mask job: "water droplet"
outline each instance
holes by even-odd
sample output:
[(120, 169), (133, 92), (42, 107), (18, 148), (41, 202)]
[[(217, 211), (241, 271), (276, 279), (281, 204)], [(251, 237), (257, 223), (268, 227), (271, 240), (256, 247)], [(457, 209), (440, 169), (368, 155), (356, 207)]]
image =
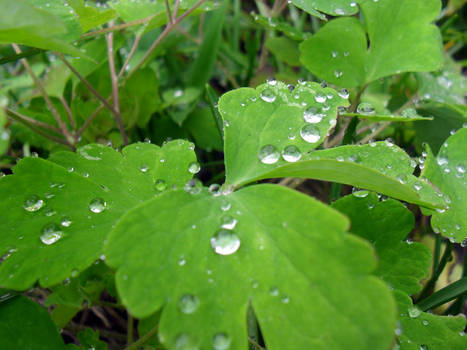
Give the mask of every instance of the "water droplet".
[(208, 189), (211, 195), (215, 196), (220, 196), (222, 193), (221, 186), (219, 184), (213, 183), (215, 184), (211, 184)]
[(277, 287), (271, 287), (269, 291), (270, 295), (274, 296), (278, 296), (279, 295), (279, 291)]
[(420, 191), (422, 188), (422, 183), (417, 181), (418, 182), (415, 182), (413, 186), (416, 191)]
[(319, 109), (316, 107), (310, 107), (306, 109), (305, 108), (303, 115), (304, 120), (308, 123), (312, 123), (315, 124), (321, 122), (321, 121), (325, 115), (321, 113)]
[(272, 90), (270, 89), (264, 89), (260, 94), (261, 99), (266, 102), (271, 103), (275, 101), (276, 100), (276, 96)]
[(199, 300), (197, 296), (190, 294), (184, 294), (180, 299), (178, 304), (181, 311), (186, 314), (191, 314), (196, 311), (199, 305)]
[(234, 253), (239, 249), (241, 242), (237, 235), (233, 232), (225, 229), (221, 229), (216, 235), (211, 238), (210, 242), (213, 249), (217, 254), (224, 255), (230, 255)]
[(231, 341), (230, 337), (227, 334), (223, 333), (218, 333), (214, 336), (213, 341), (213, 349), (216, 350), (226, 350), (230, 347)]
[(140, 166), (140, 171), (144, 173), (146, 173), (149, 169), (148, 165), (144, 164)]
[(440, 156), (437, 158), (437, 162), (439, 166), (443, 166), (448, 164), (448, 159), (446, 157)]
[(315, 101), (319, 103), (323, 103), (326, 102), (327, 98), (326, 95), (322, 94), (323, 93), (319, 93), (315, 95)]
[(189, 164), (188, 171), (192, 174), (197, 174), (200, 170), (200, 164), (197, 162), (193, 162)]
[(221, 205), (221, 210), (225, 212), (226, 211), (228, 211), (231, 207), (231, 203), (229, 201), (225, 200), (224, 200)]
[(41, 209), (44, 205), (45, 204), (43, 200), (41, 199), (36, 195), (31, 195), (26, 198), (26, 199), (23, 204), (23, 207), (26, 211), (31, 212), (35, 212)]
[(300, 134), (303, 140), (309, 143), (315, 143), (319, 141), (321, 136), (320, 135), (319, 129), (314, 126), (310, 124), (307, 124), (301, 129)]
[(45, 245), (50, 245), (56, 242), (60, 239), (61, 239), (63, 234), (58, 225), (54, 224), (55, 223), (51, 223), (46, 225), (45, 225), (42, 230), (42, 236), (41, 234), (40, 239)]
[(465, 166), (464, 166), (460, 164), (459, 163), (456, 167), (456, 171), (461, 174), (465, 174), (466, 173), (466, 169)]
[(418, 308), (414, 306), (413, 306), (408, 309), (408, 313), (411, 318), (415, 318), (419, 317), (422, 311)]
[(221, 220), (221, 227), (228, 230), (233, 230), (235, 227), (238, 221), (233, 217), (230, 215), (224, 215)]
[(336, 51), (332, 51), (331, 56), (333, 58), (337, 58), (338, 56), (338, 52)]
[(187, 192), (194, 195), (198, 194), (202, 191), (202, 187), (203, 187), (201, 183), (198, 179), (192, 179), (185, 184), (184, 189)]
[(358, 198), (364, 198), (368, 196), (369, 192), (369, 191), (362, 190), (355, 188), (353, 188), (352, 191), (353, 196), (354, 196)]
[(267, 83), (268, 85), (273, 86), (277, 85), (277, 80), (274, 78), (269, 78), (268, 80), (267, 78)]
[(300, 151), (297, 147), (293, 145), (288, 145), (290, 146), (287, 146), (283, 149), (282, 154), (283, 159), (288, 162), (294, 162), (298, 161), (301, 157), (302, 155)]
[(264, 145), (260, 150), (258, 156), (260, 160), (263, 164), (272, 164), (276, 163), (279, 159), (280, 158), (280, 154), (274, 145)]
[(284, 296), (281, 298), (281, 302), (285, 304), (288, 304), (290, 302), (290, 298), (288, 296)]
[(100, 213), (105, 210), (107, 204), (106, 203), (102, 198), (96, 198), (92, 200), (89, 205), (89, 209), (94, 213)]
[(343, 76), (343, 71), (339, 70), (335, 70), (334, 72), (334, 76), (337, 78), (339, 78)]
[(423, 320), (422, 323), (425, 327), (426, 326), (429, 324), (429, 321), (425, 320)]
[(407, 180), (407, 178), (405, 174), (401, 174), (396, 177), (398, 181), (402, 184), (406, 184)]
[(339, 97), (346, 99), (350, 98), (349, 97), (349, 91), (346, 89), (341, 89), (338, 93)]
[(369, 103), (363, 102), (364, 103), (360, 103), (357, 108), (357, 113), (364, 115), (374, 115), (375, 113), (374, 107)]
[(194, 341), (193, 341), (191, 337), (186, 334), (180, 334), (177, 338), (175, 344), (175, 349), (178, 350), (198, 350), (198, 348)]
[(44, 216), (50, 217), (55, 215), (56, 213), (56, 211), (51, 208), (47, 208), (49, 209), (46, 209), (44, 214), (46, 215)]
[(165, 191), (167, 187), (167, 185), (165, 181), (161, 179), (159, 179), (155, 181), (155, 189), (160, 192)]
[(403, 110), (401, 114), (404, 118), (412, 118), (417, 117), (417, 113), (415, 109), (413, 108), (408, 108), (404, 110)]

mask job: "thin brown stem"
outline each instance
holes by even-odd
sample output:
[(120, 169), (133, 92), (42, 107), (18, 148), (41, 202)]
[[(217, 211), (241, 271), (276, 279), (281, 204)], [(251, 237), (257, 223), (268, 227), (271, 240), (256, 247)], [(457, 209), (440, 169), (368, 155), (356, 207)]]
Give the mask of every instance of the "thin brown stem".
[(172, 22), (174, 22), (175, 21), (178, 14), (180, 2), (180, 0), (176, 0), (174, 5), (174, 9), (172, 13)]
[(123, 140), (124, 144), (127, 145), (128, 143), (128, 139), (126, 133), (124, 129), (122, 120), (119, 112), (114, 109), (105, 98), (100, 95), (94, 88), (66, 59), (61, 53), (56, 53), (60, 60), (62, 60), (65, 64), (80, 80), (97, 99), (101, 101), (101, 102), (114, 116), (117, 124), (120, 130)]
[(86, 33), (81, 36), (82, 39), (98, 35), (116, 31), (128, 28), (129, 27), (141, 24), (148, 22), (153, 19), (156, 15), (152, 15), (141, 19), (137, 20), (117, 25), (113, 26), (112, 26), (91, 32)]
[(103, 103), (102, 105), (101, 103), (100, 106), (96, 108), (92, 114), (88, 117), (84, 123), (80, 128), (76, 134), (76, 136), (77, 140), (79, 140), (83, 133), (87, 128), (89, 125), (97, 115), (104, 107)]
[(383, 123), (374, 131), (361, 140), (360, 139), (359, 144), (364, 144), (368, 142), (378, 135), (388, 127), (391, 123), (390, 122), (387, 122)]
[(59, 98), (67, 114), (71, 125), (73, 129), (76, 129), (76, 122), (72, 113), (71, 109), (69, 105), (63, 96), (60, 96)]
[[(44, 87), (38, 78), (33, 71), (26, 59), (22, 57), (21, 61), (23, 65), (28, 72), (30, 76), (31, 76), (45, 101), (47, 105), (58, 125), (61, 132), (71, 147), (74, 143), (74, 139), (68, 130), (60, 115), (52, 102), (49, 97)], [(17, 54), (21, 54), (21, 51), (18, 45), (12, 44), (13, 48)]]
[(119, 103), (118, 88), (118, 79), (115, 68), (114, 56), (113, 33), (111, 32), (106, 35), (107, 51), (110, 75), (111, 77), (112, 93), (113, 105), (116, 112), (120, 113)]
[[(146, 61), (158, 46), (163, 39), (169, 34), (172, 29), (185, 18), (189, 15), (204, 2), (207, 0), (198, 0), (195, 4), (181, 15), (175, 19), (172, 23), (169, 23), (147, 51), (132, 71), (133, 72), (140, 68)], [(174, 11), (174, 15), (176, 12), (177, 2)]]
[(261, 350), (265, 350), (265, 348), (260, 345), (253, 339), (249, 337), (248, 338), (248, 342), (253, 345), (257, 348)]
[(167, 0), (165, 0), (165, 4), (168, 18), (168, 22), (171, 23), (173, 22), (173, 19), (170, 7), (169, 1)]
[(133, 44), (129, 54), (126, 59), (119, 72), (117, 77), (118, 77), (119, 80), (125, 71), (138, 46), (142, 35), (142, 33), (138, 33), (135, 38), (135, 40)]
[(59, 134), (61, 133), (59, 129), (58, 128), (54, 126), (37, 120), (7, 108), (5, 110), (9, 116), (13, 119), (17, 120), (21, 120), (28, 123), (33, 125), (34, 126), (43, 128), (54, 132)]

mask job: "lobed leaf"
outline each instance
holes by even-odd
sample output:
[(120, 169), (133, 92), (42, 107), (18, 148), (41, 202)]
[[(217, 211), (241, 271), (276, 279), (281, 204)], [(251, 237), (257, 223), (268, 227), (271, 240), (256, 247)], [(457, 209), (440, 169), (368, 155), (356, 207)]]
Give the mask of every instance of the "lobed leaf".
[(324, 26), (312, 37), (301, 44), (301, 60), (305, 67), (320, 78), (340, 86), (352, 87), (357, 86), (363, 86), (374, 80), (401, 72), (412, 71), (417, 72), (435, 70), (439, 68), (443, 62), (442, 43), (440, 33), (437, 27), (431, 24), (437, 16), (440, 10), (441, 4), (440, 0), (381, 0), (377, 1), (369, 0), (359, 0), (360, 6), (365, 24), (353, 17), (340, 18), (331, 21)]
[(448, 210), (442, 209), (432, 213), (431, 225), (434, 231), (440, 233), (444, 236), (449, 238), (452, 242), (462, 242), (466, 245), (467, 233), (467, 160), (466, 156), (467, 152), (467, 128), (462, 128), (453, 135), (449, 137), (441, 147), (436, 158), (431, 151), (427, 148), (427, 157), (422, 175), (442, 190), (447, 195), (446, 200), (449, 206)]
[(14, 169), (14, 175), (0, 178), (0, 194), (3, 199), (0, 205), (0, 255), (6, 254), (0, 266), (0, 285), (7, 288), (23, 290), (28, 288), (38, 280), (42, 286), (51, 286), (85, 269), (102, 256), (103, 243), (112, 227), (127, 210), (166, 189), (184, 184), (194, 175), (187, 169), (196, 160), (191, 143), (183, 141), (173, 141), (160, 148), (150, 144), (135, 144), (125, 148), (122, 154), (102, 145), (88, 145), (79, 149), (78, 153), (64, 152), (55, 153), (48, 161), (38, 158), (24, 158)]
[(414, 217), (411, 211), (399, 202), (391, 199), (380, 201), (376, 194), (363, 191), (359, 191), (338, 200), (331, 205), (349, 218), (351, 222), (351, 232), (367, 240), (374, 246), (379, 262), (378, 267), (374, 273), (394, 289), (401, 290), (410, 295), (417, 293), (421, 288), (419, 281), (428, 276), (431, 260), (430, 250), (422, 244), (404, 240), (414, 225)]
[(352, 15), (358, 12), (357, 2), (361, 2), (362, 1), (336, 0), (292, 0), (292, 3), (296, 6), (311, 14), (315, 16), (317, 11), (326, 13), (327, 14), (335, 16)]
[(365, 242), (344, 232), (349, 222), (344, 217), (325, 205), (307, 196), (283, 187), (272, 185), (256, 185), (226, 195), (210, 194), (205, 190), (195, 194), (184, 191), (171, 191), (146, 202), (127, 213), (112, 231), (105, 248), (107, 263), (116, 268), (116, 284), (122, 301), (134, 316), (144, 319), (163, 307), (159, 329), (159, 340), (169, 349), (189, 348), (198, 349), (220, 348), (241, 349), (247, 348), (247, 329), (246, 318), (249, 305), (253, 307), (268, 348), (272, 350), (288, 348), (301, 349), (387, 349), (391, 343), (395, 323), (390, 293), (380, 281), (368, 275), (375, 267), (373, 252)]

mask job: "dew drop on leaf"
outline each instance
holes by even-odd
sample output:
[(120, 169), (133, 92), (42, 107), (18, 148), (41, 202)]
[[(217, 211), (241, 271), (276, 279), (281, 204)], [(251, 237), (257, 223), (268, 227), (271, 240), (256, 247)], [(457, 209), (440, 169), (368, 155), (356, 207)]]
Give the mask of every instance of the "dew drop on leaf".
[(315, 101), (319, 103), (323, 103), (326, 102), (327, 97), (325, 97), (327, 96), (321, 93), (317, 93), (315, 97)]
[(350, 98), (349, 97), (349, 91), (346, 89), (341, 89), (338, 93), (339, 97), (346, 99)]
[(285, 304), (288, 304), (290, 302), (290, 298), (288, 296), (284, 296), (281, 298), (281, 302)]
[(315, 124), (321, 122), (324, 116), (319, 110), (317, 107), (310, 107), (304, 110), (303, 116), (304, 120), (308, 123), (312, 123)]
[(106, 203), (102, 198), (96, 198), (92, 200), (89, 205), (89, 209), (94, 213), (100, 213), (105, 210), (107, 204)]
[(195, 195), (200, 193), (202, 189), (202, 185), (200, 181), (197, 179), (192, 179), (186, 183), (184, 187), (185, 191), (191, 194)]
[(358, 114), (367, 115), (373, 115), (375, 114), (375, 110), (373, 106), (369, 103), (363, 102), (359, 104), (357, 108), (357, 112)]
[(157, 179), (155, 183), (155, 189), (160, 192), (165, 191), (167, 187), (167, 185), (165, 181), (161, 179)]
[(42, 230), (42, 236), (41, 234), (40, 239), (45, 245), (50, 245), (56, 242), (60, 239), (62, 238), (63, 234), (58, 225), (54, 224), (55, 223), (51, 223), (46, 225), (45, 225)]
[(272, 90), (270, 89), (266, 89), (260, 93), (260, 96), (263, 101), (270, 103), (274, 102), (276, 100), (276, 96)]
[(320, 139), (320, 134), (319, 129), (314, 126), (310, 124), (307, 124), (301, 129), (300, 134), (303, 140), (309, 143), (315, 143), (319, 141)]
[(230, 215), (224, 215), (221, 220), (221, 227), (228, 230), (233, 230), (235, 227), (238, 221), (233, 217)]
[(43, 200), (41, 199), (36, 195), (29, 195), (24, 202), (23, 207), (26, 211), (30, 212), (34, 212), (40, 210), (44, 205), (45, 204)]
[(199, 300), (197, 296), (190, 294), (185, 294), (180, 298), (179, 303), (179, 307), (182, 312), (186, 314), (190, 314), (194, 312), (195, 312), (198, 307), (199, 303)]
[(225, 229), (221, 229), (216, 235), (211, 238), (210, 242), (213, 249), (215, 253), (222, 255), (230, 255), (234, 253), (239, 249), (241, 242), (237, 235), (233, 232)]
[(188, 171), (192, 174), (197, 174), (200, 170), (200, 164), (197, 162), (191, 162), (188, 167)]
[(411, 318), (416, 318), (420, 316), (421, 312), (422, 311), (418, 308), (414, 306), (408, 309), (408, 313)]
[(175, 348), (178, 350), (198, 350), (197, 346), (191, 338), (191, 337), (186, 334), (180, 334), (177, 338), (175, 344)]
[(231, 341), (230, 337), (227, 334), (223, 333), (218, 333), (214, 336), (213, 341), (213, 349), (216, 350), (226, 350), (230, 347)]
[(275, 163), (279, 160), (280, 154), (276, 147), (272, 145), (264, 145), (260, 150), (258, 156), (260, 160), (263, 164), (273, 164)]
[(279, 291), (277, 287), (271, 287), (270, 292), (269, 290), (270, 295), (274, 296), (278, 296), (279, 295)]
[(298, 161), (301, 157), (302, 155), (300, 151), (297, 147), (293, 145), (288, 145), (290, 146), (287, 146), (283, 149), (282, 154), (283, 159), (288, 162), (294, 162)]
[(61, 225), (64, 227), (70, 227), (72, 223), (71, 219), (69, 217), (65, 216), (63, 217), (62, 217), (61, 221)]
[(216, 196), (220, 196), (222, 193), (221, 186), (219, 184), (213, 183), (215, 184), (211, 184), (208, 189), (211, 195)]
[(140, 171), (144, 173), (146, 173), (149, 169), (148, 165), (144, 164), (140, 166)]

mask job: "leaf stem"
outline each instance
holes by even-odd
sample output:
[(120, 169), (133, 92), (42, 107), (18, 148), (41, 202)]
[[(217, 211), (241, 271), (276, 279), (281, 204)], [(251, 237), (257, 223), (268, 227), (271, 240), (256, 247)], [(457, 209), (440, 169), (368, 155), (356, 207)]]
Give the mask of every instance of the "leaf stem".
[(60, 96), (59, 98), (67, 114), (71, 125), (73, 129), (76, 129), (76, 123), (69, 105), (65, 99), (64, 100), (63, 96)]
[(417, 303), (417, 305), (421, 310), (426, 311), (434, 308), (460, 296), (464, 295), (467, 291), (467, 277), (464, 277), (459, 280), (434, 293), (425, 299)]
[(60, 60), (62, 60), (65, 64), (79, 79), (97, 99), (101, 101), (101, 102), (114, 116), (114, 117), (122, 135), (123, 141), (126, 146), (128, 143), (128, 139), (126, 135), (120, 113), (113, 108), (106, 99), (103, 98), (85, 78), (78, 72), (62, 54), (57, 52), (56, 53)]
[(135, 38), (135, 40), (130, 51), (130, 52), (121, 68), (118, 74), (118, 75), (119, 80), (125, 71), (138, 46), (142, 35), (142, 33), (138, 33)]
[(248, 342), (253, 345), (257, 348), (261, 350), (265, 350), (267, 349), (263, 347), (258, 343), (254, 340), (252, 338), (248, 337)]
[(5, 108), (5, 110), (10, 117), (16, 120), (21, 120), (21, 121), (29, 123), (37, 127), (40, 127), (54, 132), (60, 134), (60, 130), (54, 126), (37, 120), (7, 108)]
[(156, 326), (141, 337), (136, 341), (125, 348), (124, 350), (137, 350), (143, 345), (150, 339), (157, 334), (158, 329), (158, 325), (156, 325)]
[[(61, 132), (70, 146), (73, 148), (74, 146), (74, 139), (68, 130), (60, 115), (52, 102), (49, 97), (44, 87), (38, 78), (33, 71), (26, 59), (22, 57), (21, 62), (22, 64), (28, 72), (34, 81), (35, 84), (39, 90), (48, 107), (57, 123)], [(18, 45), (12, 44), (14, 51), (18, 54), (22, 53)]]

